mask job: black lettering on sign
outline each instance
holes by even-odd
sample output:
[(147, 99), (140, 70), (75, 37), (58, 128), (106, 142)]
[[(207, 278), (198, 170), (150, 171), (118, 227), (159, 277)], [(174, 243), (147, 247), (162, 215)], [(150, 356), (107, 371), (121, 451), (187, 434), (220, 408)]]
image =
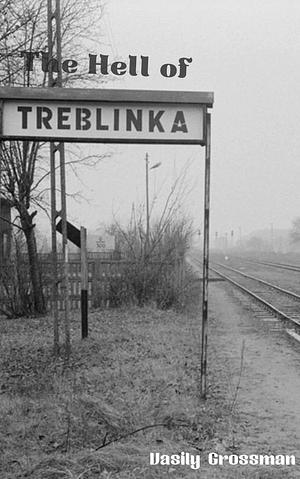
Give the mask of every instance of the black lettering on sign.
[(132, 123), (137, 131), (142, 131), (142, 110), (140, 109), (138, 109), (135, 117), (135, 113), (130, 109), (126, 110), (126, 131), (132, 131)]
[(57, 128), (60, 129), (70, 129), (70, 124), (64, 124), (69, 120), (69, 116), (70, 115), (66, 114), (71, 112), (71, 108), (67, 107), (58, 107), (57, 114)]
[(91, 123), (89, 120), (91, 113), (89, 109), (85, 108), (76, 108), (76, 130), (87, 130), (91, 128)]
[(108, 130), (109, 128), (109, 126), (107, 125), (103, 125), (102, 122), (102, 110), (101, 108), (97, 108), (96, 113), (96, 129), (99, 130)]
[(180, 131), (184, 133), (188, 133), (188, 132), (183, 111), (177, 111), (173, 124), (171, 132), (174, 133)]
[(155, 116), (153, 110), (150, 110), (149, 113), (149, 132), (153, 132), (155, 127), (157, 128), (159, 132), (163, 132), (165, 131), (160, 121), (160, 119), (165, 112), (166, 111), (160, 110)]
[(28, 113), (32, 111), (32, 107), (28, 107), (24, 106), (23, 107), (19, 106), (18, 109), (18, 111), (22, 113), (22, 129), (27, 129), (28, 127)]
[(52, 111), (47, 107), (37, 107), (37, 129), (42, 129), (43, 125), (46, 129), (52, 129), (52, 128), (49, 122), (51, 120), (52, 116)]
[(120, 114), (119, 109), (114, 109), (114, 131), (119, 131), (119, 115), (120, 117), (119, 112)]

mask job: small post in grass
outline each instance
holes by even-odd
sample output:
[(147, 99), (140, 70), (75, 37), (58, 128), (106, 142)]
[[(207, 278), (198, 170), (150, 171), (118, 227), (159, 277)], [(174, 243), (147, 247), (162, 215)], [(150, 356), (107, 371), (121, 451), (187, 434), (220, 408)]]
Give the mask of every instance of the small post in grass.
[(87, 231), (85, 227), (81, 227), (80, 231), (81, 249), (81, 314), (82, 336), (82, 340), (88, 336), (88, 271), (87, 248)]

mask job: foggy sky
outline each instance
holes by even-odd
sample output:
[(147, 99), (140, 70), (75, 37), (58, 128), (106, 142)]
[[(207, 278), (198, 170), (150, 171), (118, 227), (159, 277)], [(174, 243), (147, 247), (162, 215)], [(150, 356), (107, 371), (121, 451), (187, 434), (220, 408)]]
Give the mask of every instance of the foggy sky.
[[(106, 45), (92, 53), (109, 53), (112, 59), (128, 59), (128, 55), (146, 55), (150, 57), (150, 78), (124, 76), (119, 80), (105, 84), (108, 88), (214, 91), (215, 103), (212, 111), (212, 149), (211, 230), (222, 233), (240, 228), (245, 233), (260, 228), (268, 228), (272, 222), (275, 228), (289, 228), (293, 219), (300, 214), (300, 68), (300, 2), (296, 0), (243, 0), (150, 0), (108, 0), (102, 28)], [(162, 161), (160, 168), (150, 173), (150, 192), (152, 199), (157, 194), (156, 207), (158, 211), (173, 180), (186, 162), (190, 163), (188, 181), (194, 190), (184, 202), (185, 211), (195, 219), (195, 226), (201, 226), (203, 219), (204, 148), (192, 146), (98, 146), (96, 151), (114, 150), (114, 155), (100, 164), (96, 169), (82, 171), (79, 182), (70, 181), (69, 188), (71, 192), (79, 189), (91, 202), (75, 203), (69, 199), (69, 214), (71, 219), (92, 229), (102, 222), (111, 222), (113, 212), (122, 220), (129, 216), (132, 203), (140, 204), (144, 203), (144, 153), (149, 152), (151, 162)], [(162, 77), (158, 71), (162, 63), (177, 63), (180, 56), (193, 58), (186, 79)]]

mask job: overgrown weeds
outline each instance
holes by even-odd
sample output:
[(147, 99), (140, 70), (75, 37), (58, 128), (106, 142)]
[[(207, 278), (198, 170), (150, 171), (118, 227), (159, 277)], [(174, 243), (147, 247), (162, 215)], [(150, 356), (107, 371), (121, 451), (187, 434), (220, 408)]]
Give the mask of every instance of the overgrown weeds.
[[(167, 477), (167, 469), (149, 468), (149, 452), (159, 450), (171, 453), (182, 450), (196, 453), (208, 447), (220, 424), (215, 421), (216, 414), (221, 416), (221, 403), (218, 411), (198, 400), (198, 365), (195, 356), (198, 346), (198, 320), (182, 314), (147, 307), (94, 312), (90, 318), (90, 337), (82, 342), (79, 337), (80, 329), (77, 317), (72, 321), (73, 341), (73, 351), (68, 369), (62, 360), (53, 360), (50, 353), (52, 344), (51, 318), (40, 319), (16, 320), (9, 329), (2, 321), (1, 368), (1, 390), (0, 401), (1, 417), (0, 440), (3, 453), (1, 475), (7, 479), (26, 477), (34, 479), (74, 478), (88, 479), (133, 477)], [(182, 469), (172, 473), (176, 477), (182, 477)], [(186, 477), (194, 477), (193, 471), (186, 471)]]
[(186, 291), (189, 286), (189, 281), (186, 277), (188, 270), (185, 260), (185, 255), (188, 249), (192, 232), (190, 222), (184, 218), (178, 219), (167, 216), (154, 224), (148, 236), (145, 234), (143, 218), (134, 216), (128, 226), (124, 228), (117, 222), (110, 228), (110, 232), (115, 234), (118, 249), (124, 259), (120, 266), (119, 274), (110, 278), (109, 300), (110, 306), (120, 306), (121, 304), (142, 306), (153, 303), (160, 309), (180, 308), (184, 304)]
[(20, 235), (15, 235), (13, 239), (13, 250), (10, 258), (3, 259), (0, 270), (0, 295), (1, 303), (0, 312), (9, 318), (13, 318), (25, 316), (27, 317), (34, 313), (30, 279), (28, 271), (28, 263), (25, 257), (22, 253), (23, 243)]

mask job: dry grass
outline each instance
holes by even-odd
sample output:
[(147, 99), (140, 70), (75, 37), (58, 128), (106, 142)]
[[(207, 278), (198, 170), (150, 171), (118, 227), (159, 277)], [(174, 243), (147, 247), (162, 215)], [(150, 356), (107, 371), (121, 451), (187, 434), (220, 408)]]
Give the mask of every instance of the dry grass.
[[(187, 467), (149, 467), (149, 451), (176, 453), (183, 451), (195, 453), (224, 449), (232, 422), (229, 418), (229, 409), (224, 402), (224, 391), (218, 389), (217, 384), (211, 383), (209, 400), (206, 404), (199, 400), (199, 370), (200, 318), (195, 314), (182, 314), (150, 308), (130, 309), (93, 312), (90, 316), (90, 337), (84, 341), (80, 341), (80, 320), (78, 315), (72, 319), (72, 355), (68, 369), (62, 359), (54, 361), (52, 355), (52, 336), (51, 319), (0, 320), (1, 348), (0, 440), (2, 455), (0, 477), (4, 479), (30, 478), (35, 479), (79, 479), (120, 478), (199, 477), (199, 473)], [(96, 448), (144, 426), (162, 423), (166, 425), (148, 429), (116, 441), (95, 452)], [(231, 475), (219, 475), (216, 468), (207, 475), (207, 468), (202, 468), (200, 477), (236, 477)]]

